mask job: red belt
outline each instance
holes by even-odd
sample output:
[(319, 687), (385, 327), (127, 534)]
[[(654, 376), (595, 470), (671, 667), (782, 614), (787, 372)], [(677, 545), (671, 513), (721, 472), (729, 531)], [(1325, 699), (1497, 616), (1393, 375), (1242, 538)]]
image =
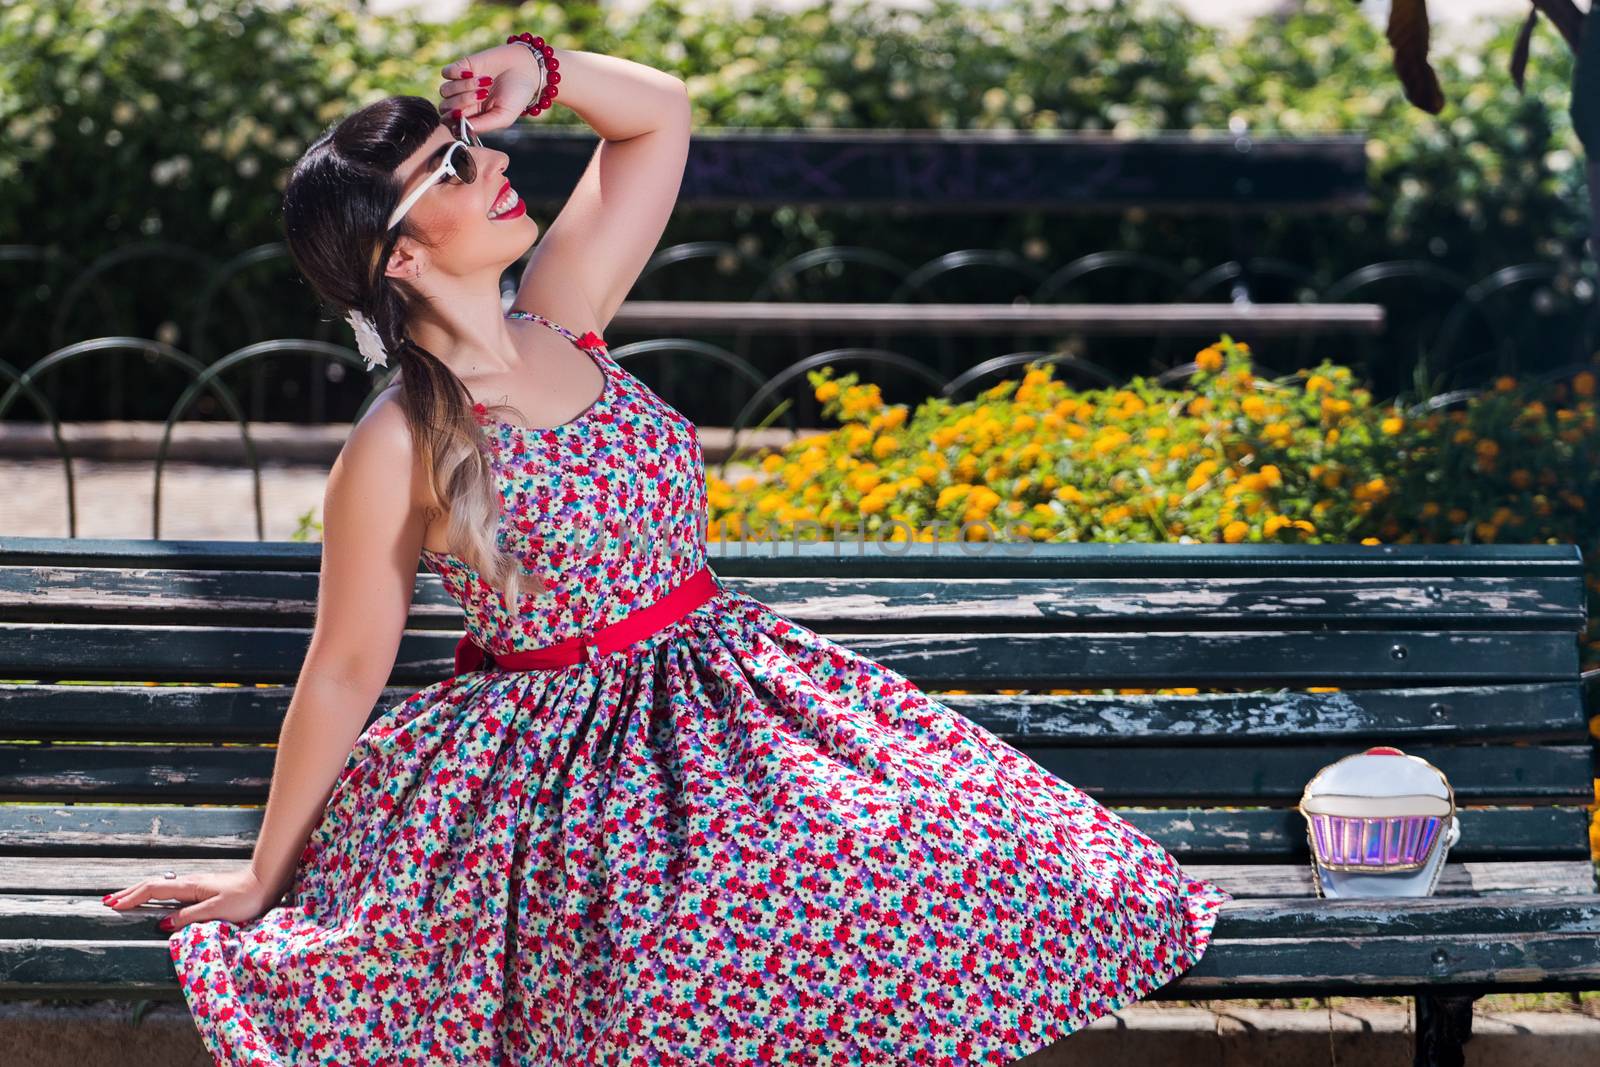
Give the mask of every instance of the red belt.
[(455, 674), (487, 669), (521, 670), (558, 668), (582, 662), (615, 651), (657, 632), (688, 614), (722, 590), (708, 564), (690, 576), (658, 600), (590, 633), (579, 634), (548, 646), (502, 654), (490, 653), (472, 640), (470, 634), (463, 634), (455, 650)]

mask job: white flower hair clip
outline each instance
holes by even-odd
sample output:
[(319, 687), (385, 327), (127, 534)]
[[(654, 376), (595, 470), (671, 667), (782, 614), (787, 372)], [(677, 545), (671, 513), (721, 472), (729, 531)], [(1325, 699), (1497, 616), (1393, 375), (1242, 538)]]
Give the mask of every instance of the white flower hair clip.
[(375, 367), (387, 367), (388, 355), (380, 335), (371, 320), (358, 309), (353, 309), (345, 316), (355, 333), (359, 350), (366, 363), (369, 370)]

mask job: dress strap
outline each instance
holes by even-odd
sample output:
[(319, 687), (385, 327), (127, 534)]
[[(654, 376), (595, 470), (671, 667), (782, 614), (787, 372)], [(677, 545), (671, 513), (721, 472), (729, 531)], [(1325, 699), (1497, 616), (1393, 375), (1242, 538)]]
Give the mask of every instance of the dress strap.
[(574, 332), (546, 317), (535, 312), (517, 310), (513, 310), (507, 313), (507, 317), (514, 318), (529, 319), (540, 322), (560, 333), (579, 347), (583, 347), (582, 341)]

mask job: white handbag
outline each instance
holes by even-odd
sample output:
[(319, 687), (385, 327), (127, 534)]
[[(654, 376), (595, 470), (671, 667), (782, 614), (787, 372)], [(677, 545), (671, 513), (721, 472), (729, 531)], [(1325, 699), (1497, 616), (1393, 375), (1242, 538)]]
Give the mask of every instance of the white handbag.
[(1314, 880), (1319, 896), (1328, 898), (1432, 895), (1450, 847), (1460, 839), (1453, 790), (1443, 773), (1425, 760), (1389, 746), (1377, 746), (1336, 761), (1322, 768), (1306, 785), (1298, 809), (1306, 819)]

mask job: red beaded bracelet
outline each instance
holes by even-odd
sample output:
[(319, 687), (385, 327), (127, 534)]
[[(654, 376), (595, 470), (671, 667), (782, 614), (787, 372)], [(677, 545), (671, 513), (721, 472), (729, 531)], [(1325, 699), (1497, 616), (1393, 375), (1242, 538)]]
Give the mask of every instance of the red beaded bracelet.
[(559, 62), (554, 55), (554, 49), (541, 37), (526, 32), (509, 36), (506, 43), (521, 43), (530, 48), (539, 64), (545, 83), (541, 88), (536, 102), (523, 109), (522, 114), (536, 116), (550, 107), (551, 103), (558, 93), (557, 84), (560, 80)]

